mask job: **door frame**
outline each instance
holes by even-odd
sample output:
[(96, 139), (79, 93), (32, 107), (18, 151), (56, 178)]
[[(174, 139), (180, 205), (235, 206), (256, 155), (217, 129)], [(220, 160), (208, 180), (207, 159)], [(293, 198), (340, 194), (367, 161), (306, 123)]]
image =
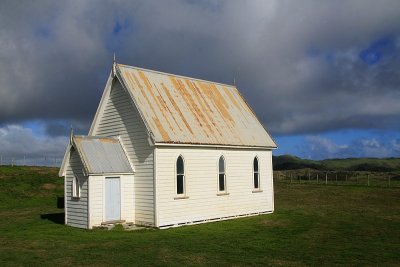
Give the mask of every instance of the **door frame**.
[(121, 176), (106, 176), (104, 177), (103, 188), (103, 222), (107, 222), (106, 215), (106, 179), (119, 179), (119, 187), (120, 203), (119, 207), (120, 211), (119, 210), (120, 218), (117, 220), (121, 220), (122, 214), (122, 185)]

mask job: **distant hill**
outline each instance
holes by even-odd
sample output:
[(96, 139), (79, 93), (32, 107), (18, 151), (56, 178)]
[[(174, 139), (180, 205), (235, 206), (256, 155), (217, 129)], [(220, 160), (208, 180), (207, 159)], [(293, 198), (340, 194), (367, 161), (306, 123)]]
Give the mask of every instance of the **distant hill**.
[(290, 155), (283, 155), (281, 156), (273, 156), (273, 164), (274, 170), (283, 170), (302, 169), (307, 168), (319, 170), (325, 170), (326, 168), (325, 166), (320, 163), (322, 162), (312, 160), (302, 159), (298, 157)]
[(283, 155), (281, 156), (273, 156), (273, 162), (274, 170), (286, 170), (301, 169), (308, 168), (318, 170), (330, 170), (363, 171), (378, 171), (382, 172), (399, 171), (400, 169), (400, 158), (350, 158), (340, 159), (312, 160), (302, 159), (298, 157), (289, 155)]

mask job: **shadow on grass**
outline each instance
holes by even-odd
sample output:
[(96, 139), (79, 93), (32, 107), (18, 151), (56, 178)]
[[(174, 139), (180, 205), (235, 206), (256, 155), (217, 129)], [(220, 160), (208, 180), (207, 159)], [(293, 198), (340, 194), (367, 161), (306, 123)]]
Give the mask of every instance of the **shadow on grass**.
[(57, 224), (64, 224), (65, 213), (63, 211), (62, 213), (58, 213), (42, 214), (40, 215), (41, 219), (46, 220), (52, 221), (53, 222)]

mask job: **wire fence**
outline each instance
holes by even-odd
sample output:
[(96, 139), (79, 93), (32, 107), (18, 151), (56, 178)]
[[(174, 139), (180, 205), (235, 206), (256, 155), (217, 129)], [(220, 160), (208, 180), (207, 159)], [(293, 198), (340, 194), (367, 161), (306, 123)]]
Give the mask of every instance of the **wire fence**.
[(24, 156), (22, 157), (15, 157), (0, 155), (0, 166), (4, 165), (11, 166), (39, 166), (56, 167), (60, 167), (61, 164), (63, 159), (59, 157), (45, 156), (32, 158)]
[(304, 170), (286, 170), (284, 171), (274, 171), (274, 179), (276, 182), (293, 183), (299, 183), (323, 185), (357, 185), (364, 186), (387, 187), (400, 187), (400, 173), (396, 172), (380, 172), (358, 171), (326, 171)]

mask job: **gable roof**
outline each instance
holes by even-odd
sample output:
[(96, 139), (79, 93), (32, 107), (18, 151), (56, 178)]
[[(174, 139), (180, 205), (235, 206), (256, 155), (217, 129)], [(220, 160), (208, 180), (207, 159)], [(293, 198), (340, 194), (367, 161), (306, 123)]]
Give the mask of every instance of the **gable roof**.
[(253, 111), (242, 97), (236, 87), (202, 80), (147, 70), (116, 63), (115, 67), (117, 76), (130, 95), (145, 123), (153, 135), (155, 143), (194, 144), (259, 147), (276, 148), (276, 144), (260, 122)]
[(91, 136), (72, 136), (65, 156), (61, 167), (59, 176), (64, 176), (65, 162), (69, 156), (70, 150), (74, 148), (80, 156), (86, 175), (94, 174), (111, 174), (134, 173), (130, 163), (118, 138), (111, 138)]

